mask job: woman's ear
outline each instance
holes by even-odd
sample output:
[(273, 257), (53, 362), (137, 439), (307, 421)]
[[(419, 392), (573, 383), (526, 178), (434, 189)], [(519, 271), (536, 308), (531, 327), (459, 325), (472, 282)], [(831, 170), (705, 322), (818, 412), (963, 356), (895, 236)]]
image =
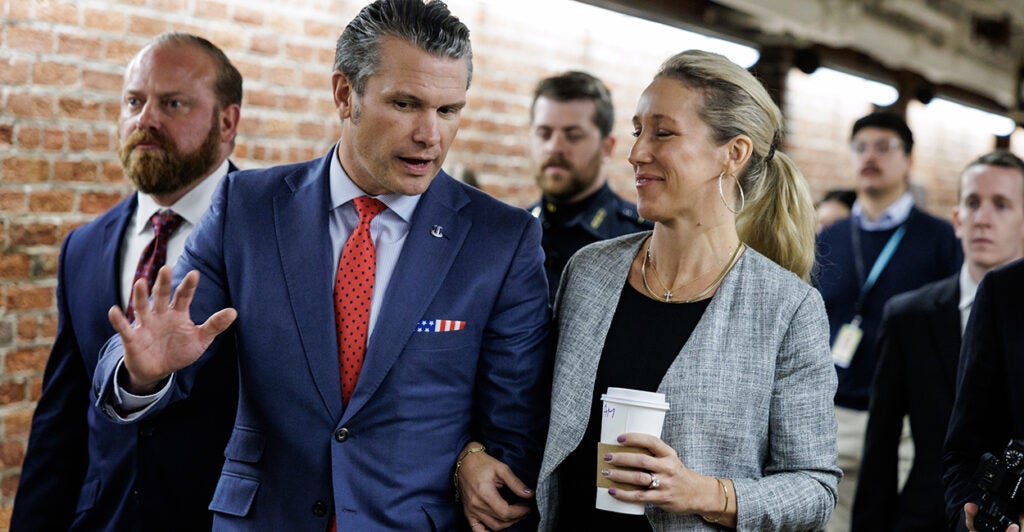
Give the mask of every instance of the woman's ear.
[(752, 140), (748, 136), (740, 134), (730, 139), (726, 145), (726, 166), (727, 174), (734, 175), (739, 173), (747, 164), (753, 152)]

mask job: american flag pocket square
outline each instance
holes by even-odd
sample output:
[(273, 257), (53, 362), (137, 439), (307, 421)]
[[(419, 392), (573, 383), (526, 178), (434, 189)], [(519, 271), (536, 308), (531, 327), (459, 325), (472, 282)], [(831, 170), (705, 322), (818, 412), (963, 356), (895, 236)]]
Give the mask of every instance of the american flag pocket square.
[(416, 326), (416, 332), (423, 332), (427, 333), (460, 331), (465, 328), (466, 322), (459, 320), (437, 319), (426, 319), (418, 322)]

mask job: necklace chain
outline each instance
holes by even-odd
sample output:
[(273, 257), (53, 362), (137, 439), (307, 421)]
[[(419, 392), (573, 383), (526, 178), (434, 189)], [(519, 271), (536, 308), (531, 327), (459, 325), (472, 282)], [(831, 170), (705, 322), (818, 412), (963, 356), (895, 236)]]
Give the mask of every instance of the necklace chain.
[[(721, 272), (706, 288), (696, 295), (677, 302), (682, 303), (690, 303), (702, 299), (721, 283), (734, 265), (737, 259), (739, 253), (743, 246), (742, 240), (733, 252), (728, 262)], [(656, 299), (662, 299), (666, 302), (672, 302), (673, 295), (671, 289), (666, 289), (665, 293), (660, 296), (651, 289), (648, 283), (646, 272), (646, 266), (651, 257), (650, 248), (650, 243), (646, 251), (641, 266), (641, 272), (642, 282), (645, 289), (650, 295)], [(681, 288), (703, 276), (707, 272), (705, 271), (695, 278), (679, 286)], [(654, 267), (652, 260), (652, 270)]]
[[(652, 257), (651, 244), (647, 247), (645, 260), (650, 262), (655, 280), (664, 290), (664, 297), (666, 302), (670, 302), (673, 295), (674, 290), (666, 286), (661, 280), (660, 275), (656, 267), (656, 263)], [(701, 272), (696, 276), (676, 287), (681, 289), (701, 278), (713, 269), (723, 263), (726, 259), (722, 259)]]

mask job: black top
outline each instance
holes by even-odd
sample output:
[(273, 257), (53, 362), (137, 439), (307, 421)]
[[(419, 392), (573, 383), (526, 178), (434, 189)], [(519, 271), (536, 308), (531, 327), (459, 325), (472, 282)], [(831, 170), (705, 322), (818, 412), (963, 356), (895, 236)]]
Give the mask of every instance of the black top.
[(602, 396), (610, 386), (654, 392), (702, 317), (711, 299), (685, 304), (666, 303), (645, 297), (627, 282), (623, 290), (606, 338), (597, 372), (588, 426), (580, 444), (562, 463), (559, 528), (565, 530), (607, 530), (624, 531), (651, 530), (646, 516), (614, 513), (595, 509), (596, 477), (595, 465), (597, 444), (600, 437)]

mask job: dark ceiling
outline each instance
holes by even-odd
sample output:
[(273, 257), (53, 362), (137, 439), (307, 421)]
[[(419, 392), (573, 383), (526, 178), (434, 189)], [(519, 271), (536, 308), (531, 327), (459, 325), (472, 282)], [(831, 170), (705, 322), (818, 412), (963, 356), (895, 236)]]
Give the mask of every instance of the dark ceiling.
[(936, 95), (1013, 117), (1018, 123), (1023, 123), (1021, 78), (1024, 73), (1024, 0), (577, 0), (589, 4), (678, 27), (751, 45), (762, 50), (773, 48), (772, 59), (782, 58), (807, 73), (820, 65), (843, 70), (891, 84), (901, 90), (901, 102), (913, 98), (926, 102)]

